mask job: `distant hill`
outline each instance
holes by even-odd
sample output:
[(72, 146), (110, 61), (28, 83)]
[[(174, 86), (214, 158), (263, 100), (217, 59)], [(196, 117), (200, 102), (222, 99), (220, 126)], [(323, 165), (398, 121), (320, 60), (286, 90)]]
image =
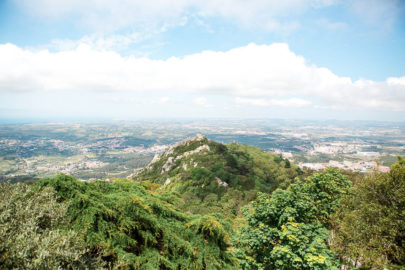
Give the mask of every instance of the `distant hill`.
[(142, 182), (144, 186), (163, 192), (170, 191), (180, 197), (177, 205), (192, 213), (205, 214), (215, 212), (220, 212), (228, 214), (237, 214), (238, 208), (254, 199), (259, 191), (268, 193), (279, 187), (286, 187), (301, 173), (300, 169), (295, 165), (277, 155), (264, 152), (255, 147), (233, 143), (225, 145), (208, 139), (200, 134), (195, 137), (187, 139), (171, 146), (162, 155), (156, 155), (150, 164), (133, 178), (137, 181)]

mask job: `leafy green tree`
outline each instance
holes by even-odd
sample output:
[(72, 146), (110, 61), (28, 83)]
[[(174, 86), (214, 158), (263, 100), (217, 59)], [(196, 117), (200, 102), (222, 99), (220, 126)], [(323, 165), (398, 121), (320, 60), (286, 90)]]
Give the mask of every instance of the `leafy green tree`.
[(90, 268), (99, 268), (103, 266), (96, 256), (91, 259), (91, 257), (83, 242), (77, 233), (71, 230), (64, 230), (60, 228), (68, 225), (66, 216), (67, 204), (56, 202), (55, 193), (53, 189), (49, 188), (44, 189), (38, 192), (33, 190), (32, 186), (20, 183), (16, 184), (2, 183), (0, 189), (0, 269), (67, 269)]
[(291, 168), (291, 164), (289, 160), (287, 159), (285, 159), (285, 168)]
[(55, 190), (58, 200), (68, 204), (67, 215), (72, 228), (81, 235), (88, 246), (94, 251), (100, 253), (110, 269), (120, 269), (234, 269), (236, 261), (232, 253), (228, 250), (230, 246), (229, 234), (232, 232), (232, 228), (222, 217), (210, 215), (204, 216), (193, 216), (181, 213), (169, 202), (173, 200), (170, 195), (160, 197), (151, 191), (147, 191), (138, 183), (126, 180), (117, 180), (113, 182), (96, 181), (92, 182), (81, 182), (69, 176), (60, 175), (54, 178), (40, 180), (38, 184), (40, 190), (51, 187)]
[(347, 193), (350, 182), (337, 169), (327, 169), (326, 171), (295, 183), (285, 190), (278, 189), (271, 195), (260, 193), (256, 201), (252, 202), (251, 207), (244, 208), (244, 213), (248, 226), (242, 227), (236, 241), (238, 246), (243, 248), (238, 251), (242, 266), (246, 269), (337, 269), (338, 261), (334, 255), (329, 249), (327, 243), (329, 236), (328, 228), (330, 215), (334, 212), (339, 201), (343, 195)]
[(399, 265), (405, 266), (405, 159), (399, 158), (398, 162), (392, 166), (390, 173), (375, 173), (358, 182), (353, 188), (348, 196), (342, 200), (338, 209), (334, 217), (334, 237), (332, 243), (333, 249), (347, 259), (347, 265), (351, 262), (358, 262), (365, 267), (374, 269), (393, 268), (399, 268)]

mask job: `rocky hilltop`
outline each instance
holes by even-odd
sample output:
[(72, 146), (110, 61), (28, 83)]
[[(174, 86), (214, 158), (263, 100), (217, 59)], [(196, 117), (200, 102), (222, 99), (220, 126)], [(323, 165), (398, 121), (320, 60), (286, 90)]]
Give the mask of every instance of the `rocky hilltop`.
[(159, 184), (158, 191), (175, 191), (184, 202), (180, 203), (193, 213), (203, 213), (213, 211), (222, 212), (222, 210), (236, 214), (240, 206), (254, 199), (258, 191), (270, 192), (276, 188), (286, 186), (298, 176), (300, 171), (298, 167), (277, 155), (264, 152), (255, 147), (233, 143), (226, 145), (211, 140), (199, 134), (194, 137), (186, 139), (171, 146), (161, 155), (156, 155), (149, 165), (133, 178), (138, 181)]

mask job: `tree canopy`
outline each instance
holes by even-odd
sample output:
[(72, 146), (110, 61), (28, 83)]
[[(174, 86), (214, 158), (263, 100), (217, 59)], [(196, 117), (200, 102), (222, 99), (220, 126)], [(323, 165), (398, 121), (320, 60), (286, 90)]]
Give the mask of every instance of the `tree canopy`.
[(104, 265), (97, 254), (92, 254), (85, 246), (83, 241), (77, 232), (69, 228), (69, 220), (66, 215), (68, 204), (57, 202), (55, 195), (55, 191), (51, 188), (45, 188), (39, 191), (28, 185), (20, 183), (15, 184), (1, 183), (0, 189), (0, 269), (67, 269), (90, 268), (99, 268)]
[(261, 193), (256, 201), (244, 209), (247, 226), (242, 228), (237, 242), (242, 248), (239, 254), (245, 269), (336, 269), (339, 264), (337, 258), (329, 249), (327, 243), (329, 236), (328, 228), (330, 215), (334, 212), (339, 201), (347, 192), (351, 182), (336, 169), (329, 169), (322, 173), (316, 174), (304, 180), (292, 184), (286, 190), (278, 189), (274, 191), (272, 195)]
[(399, 158), (397, 163), (393, 164), (389, 173), (376, 173), (369, 175), (352, 188), (349, 195), (341, 201), (338, 210), (332, 219), (334, 224), (334, 236), (332, 244), (333, 249), (347, 259), (348, 263), (357, 262), (366, 267), (377, 269), (381, 269), (385, 267), (399, 268), (400, 265), (405, 265), (405, 159)]
[[(82, 182), (64, 174), (53, 178), (43, 179), (35, 187), (35, 193), (27, 193), (21, 184), (12, 189), (10, 185), (2, 185), (2, 191), (10, 195), (3, 200), (0, 215), (4, 223), (8, 225), (9, 234), (0, 234), (4, 237), (0, 252), (10, 266), (17, 265), (23, 268), (15, 254), (10, 253), (10, 248), (16, 252), (26, 250), (28, 255), (24, 255), (22, 259), (29, 260), (36, 267), (38, 262), (53, 255), (54, 266), (58, 262), (64, 267), (66, 261), (73, 265), (80, 263), (80, 256), (87, 254), (98, 254), (101, 258), (101, 265), (115, 269), (234, 269), (236, 261), (229, 249), (232, 225), (218, 215), (196, 216), (184, 214), (177, 210), (166, 200), (145, 190), (140, 184), (128, 180)], [(20, 226), (17, 224), (27, 218), (33, 216)], [(21, 209), (16, 215), (11, 209)], [(20, 217), (13, 222), (13, 216)], [(34, 202), (25, 206), (30, 200)], [(24, 207), (31, 207), (33, 211)], [(16, 235), (19, 231), (22, 235)], [(24, 247), (26, 240), (28, 245)], [(48, 268), (56, 268), (52, 265)]]

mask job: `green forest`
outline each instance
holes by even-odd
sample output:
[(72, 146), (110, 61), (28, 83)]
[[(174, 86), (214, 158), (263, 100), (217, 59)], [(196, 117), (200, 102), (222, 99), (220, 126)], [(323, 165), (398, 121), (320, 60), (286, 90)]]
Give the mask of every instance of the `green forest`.
[(61, 174), (55, 177), (15, 184), (4, 182), (0, 184), (0, 269), (207, 269), (264, 269), (405, 269), (405, 159), (399, 157), (388, 173), (355, 174), (331, 168), (315, 173), (304, 172), (291, 162), (281, 156), (265, 152), (255, 147), (233, 143), (223, 144), (198, 136), (172, 146), (131, 179), (80, 181), (70, 176)]

